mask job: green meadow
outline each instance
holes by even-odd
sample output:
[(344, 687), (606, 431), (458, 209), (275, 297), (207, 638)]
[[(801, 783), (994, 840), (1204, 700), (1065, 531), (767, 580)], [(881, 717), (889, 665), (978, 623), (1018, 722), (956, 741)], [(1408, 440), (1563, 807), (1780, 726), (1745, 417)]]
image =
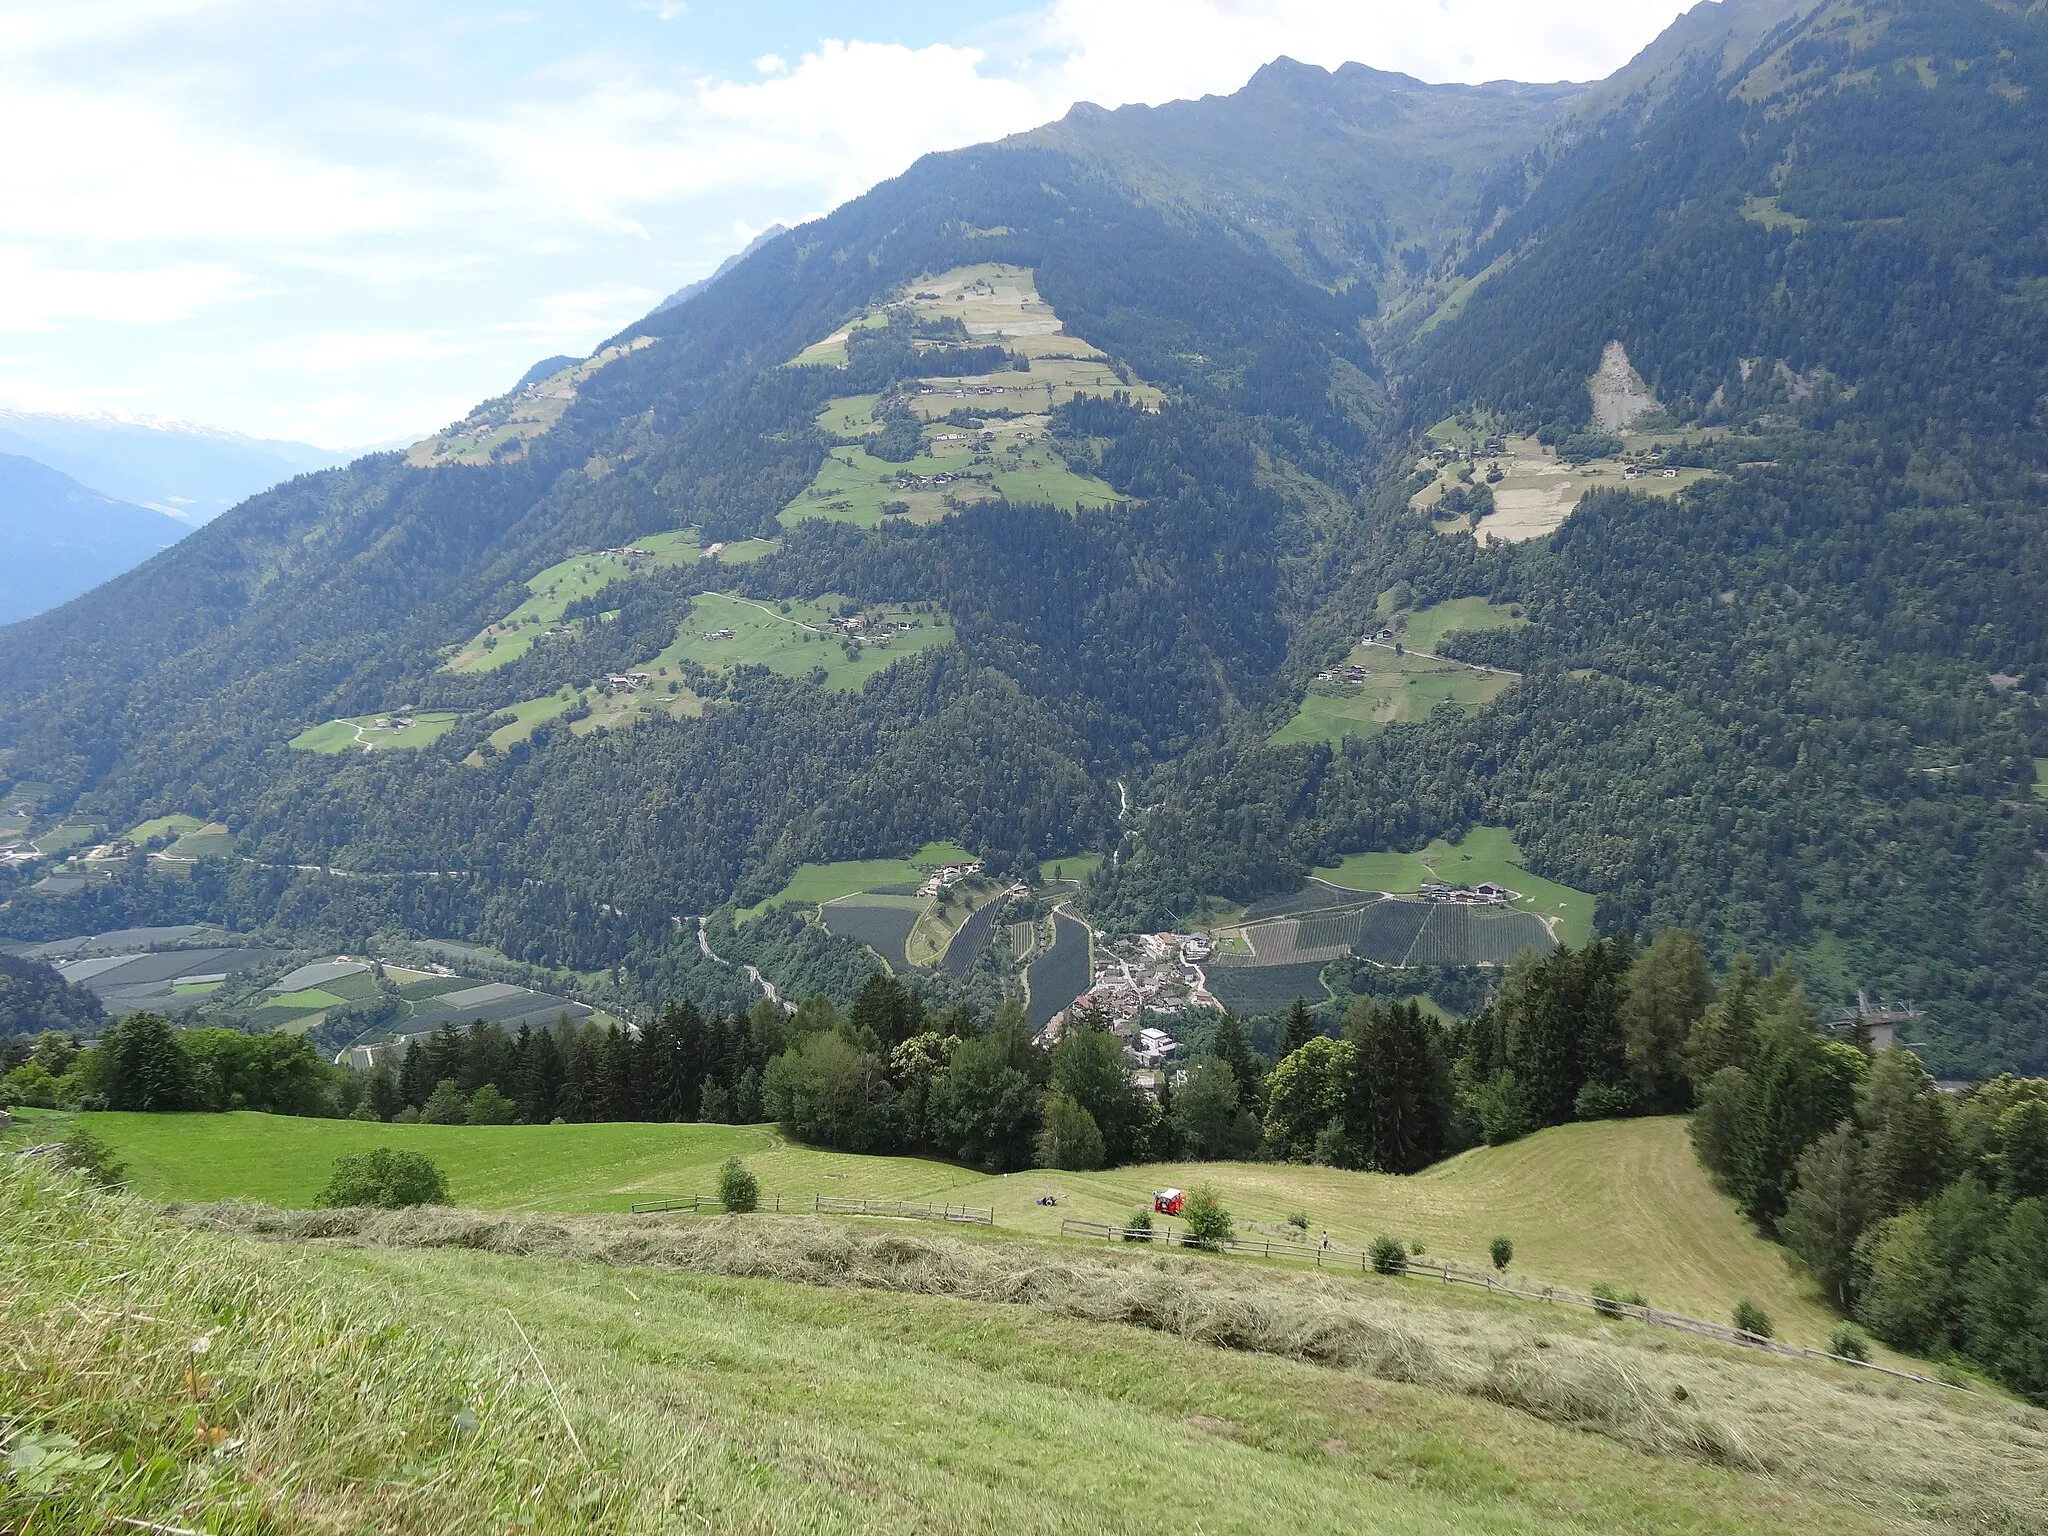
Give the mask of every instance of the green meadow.
[(814, 906), (857, 893), (893, 886), (921, 884), (938, 864), (972, 862), (976, 855), (951, 842), (930, 842), (906, 859), (880, 859), (802, 864), (780, 892), (740, 914), (742, 919), (767, 908), (794, 901)]
[(541, 571), (526, 583), (528, 598), (463, 645), (444, 665), (457, 673), (495, 670), (524, 655), (549, 626), (559, 622), (568, 606), (637, 571), (696, 563), (701, 552), (695, 530), (681, 530), (637, 538), (630, 547), (648, 552), (646, 558), (599, 552), (574, 556)]
[(42, 1479), (0, 1482), (0, 1524), (26, 1532), (162, 1531), (579, 1532), (931, 1533), (1359, 1531), (1408, 1536), (2037, 1530), (2048, 1511), (2048, 1418), (1984, 1392), (1947, 1392), (1393, 1277), (1292, 1274), (1257, 1261), (1013, 1241), (904, 1225), (754, 1218), (478, 1217), (463, 1210), (321, 1220), (336, 1236), (313, 1242), (247, 1208), (167, 1214), (144, 1199), (86, 1193), (21, 1163), (0, 1176), (0, 1293), (8, 1297), (9, 1430), (31, 1429)]
[(1469, 887), (1491, 882), (1523, 893), (1515, 907), (1554, 921), (1559, 939), (1578, 948), (1590, 940), (1593, 931), (1594, 897), (1533, 874), (1523, 866), (1511, 830), (1477, 825), (1454, 845), (1438, 838), (1414, 853), (1365, 853), (1349, 855), (1336, 866), (1316, 869), (1314, 878), (1349, 889), (1386, 891), (1395, 894), (1414, 893), (1425, 880)]
[(1452, 631), (1477, 631), (1524, 628), (1529, 622), (1516, 605), (1495, 604), (1484, 598), (1466, 597), (1436, 603), (1408, 614), (1401, 625), (1403, 643), (1409, 649), (1434, 653), (1443, 636)]
[(335, 720), (309, 728), (290, 740), (291, 748), (325, 754), (335, 754), (353, 750), (410, 749), (428, 746), (447, 732), (458, 718), (454, 712), (420, 711), (410, 717), (410, 725), (381, 727), (376, 722), (394, 718), (389, 715), (368, 715)]
[[(1411, 1178), (1282, 1163), (1157, 1163), (1082, 1173), (1039, 1170), (995, 1176), (934, 1159), (829, 1152), (790, 1142), (773, 1127), (620, 1123), (488, 1127), (405, 1125), (307, 1119), (244, 1113), (166, 1115), (100, 1113), (79, 1117), (125, 1161), (134, 1192), (155, 1200), (253, 1199), (299, 1208), (313, 1204), (337, 1156), (378, 1146), (426, 1150), (446, 1172), (455, 1204), (497, 1210), (619, 1212), (634, 1201), (713, 1193), (722, 1161), (740, 1155), (759, 1178), (762, 1195), (807, 1201), (815, 1194), (992, 1207), (1000, 1234), (1057, 1238), (1064, 1217), (1119, 1224), (1161, 1187), (1214, 1184), (1244, 1235), (1286, 1237), (1291, 1213), (1306, 1213), (1314, 1235), (1356, 1251), (1382, 1231), (1423, 1243), (1429, 1253), (1483, 1265), (1492, 1235), (1514, 1238), (1517, 1272), (1582, 1289), (1602, 1279), (1641, 1290), (1659, 1307), (1717, 1319), (1742, 1295), (1759, 1301), (1794, 1342), (1823, 1343), (1834, 1320), (1817, 1295), (1711, 1186), (1678, 1118), (1583, 1123), (1553, 1128), (1504, 1147), (1474, 1149)], [(60, 1133), (66, 1117), (34, 1114), (16, 1136)]]
[[(900, 657), (951, 643), (955, 635), (949, 617), (942, 612), (919, 613), (899, 605), (872, 605), (864, 611), (878, 619), (910, 621), (918, 627), (893, 632), (888, 647), (863, 646), (850, 658), (831, 622), (838, 615), (841, 598), (829, 593), (808, 601), (770, 602), (710, 592), (698, 596), (674, 643), (641, 667), (655, 674), (686, 659), (717, 671), (748, 664), (762, 665), (786, 676), (805, 676), (822, 667), (827, 687), (853, 690)], [(731, 630), (730, 638), (713, 638), (720, 630)]]

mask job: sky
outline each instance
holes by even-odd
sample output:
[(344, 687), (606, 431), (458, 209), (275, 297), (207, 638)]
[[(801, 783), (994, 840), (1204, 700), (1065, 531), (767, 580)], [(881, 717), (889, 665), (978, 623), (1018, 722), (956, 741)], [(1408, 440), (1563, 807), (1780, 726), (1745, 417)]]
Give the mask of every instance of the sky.
[(1599, 79), (1627, 61), (1684, 7), (1671, 0), (866, 0), (858, 6), (801, 0), (541, 0), (505, 5), (425, 0), (0, 0), (0, 354), (0, 407), (178, 420), (340, 449), (411, 440), (461, 416), (549, 354), (582, 354), (768, 227), (819, 216), (931, 152), (988, 140), (1058, 117), (1080, 99), (1110, 106), (1231, 92), (1278, 54), (1331, 67), (1351, 59), (1435, 81)]

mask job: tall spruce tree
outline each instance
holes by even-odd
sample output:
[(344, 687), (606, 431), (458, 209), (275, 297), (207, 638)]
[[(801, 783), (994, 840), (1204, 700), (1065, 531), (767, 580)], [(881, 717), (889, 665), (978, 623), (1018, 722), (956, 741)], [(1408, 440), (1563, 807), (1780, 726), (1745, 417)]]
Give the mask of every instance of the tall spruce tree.
[(1447, 1144), (1452, 1103), (1448, 1069), (1437, 1032), (1413, 1000), (1385, 1006), (1361, 997), (1347, 1015), (1346, 1038), (1351, 1047), (1343, 1109), (1346, 1139), (1363, 1165), (1383, 1172), (1412, 1173), (1441, 1157)]

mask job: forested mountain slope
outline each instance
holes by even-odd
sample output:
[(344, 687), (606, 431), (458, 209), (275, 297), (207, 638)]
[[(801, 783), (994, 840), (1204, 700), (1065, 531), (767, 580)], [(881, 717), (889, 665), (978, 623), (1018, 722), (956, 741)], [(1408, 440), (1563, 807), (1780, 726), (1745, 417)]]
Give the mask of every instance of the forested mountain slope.
[[(1864, 985), (1921, 999), (1936, 1065), (1959, 1072), (2048, 1061), (2048, 805), (2034, 796), (2048, 619), (2048, 221), (2041, 164), (2048, 14), (1975, 0), (1835, 0), (1816, 8), (1760, 3), (1700, 8), (1603, 87), (1447, 87), (1276, 63), (1234, 98), (1072, 118), (1017, 141), (933, 157), (826, 218), (770, 240), (705, 290), (421, 446), (279, 486), (100, 591), (0, 635), (0, 772), (57, 810), (122, 825), (174, 809), (227, 822), (240, 853), (183, 875), (138, 863), (74, 898), (16, 895), (3, 917), (13, 933), (194, 914), (348, 938), (390, 928), (470, 939), (655, 991), (722, 987), (677, 916), (768, 897), (804, 862), (900, 856), (930, 839), (958, 839), (1003, 873), (1088, 849), (1118, 853), (1082, 899), (1099, 923), (1163, 925), (1209, 898), (1251, 901), (1345, 855), (1507, 825), (1536, 872), (1597, 895), (1602, 928), (1699, 927), (1718, 948), (1794, 957), (1829, 1000)], [(1436, 646), (1519, 675), (1475, 698), (1299, 745), (1268, 744), (1361, 634), (1450, 598), (1491, 598), (1516, 624)], [(949, 639), (850, 685), (827, 668), (705, 664), (705, 589), (737, 602), (946, 615)], [(919, 294), (1023, 271), (1069, 354), (914, 310)], [(296, 751), (301, 731), (401, 710), (434, 722), (417, 750)], [(1492, 444), (1502, 508), (1526, 471), (1566, 495), (1543, 536), (1488, 542)], [(858, 466), (946, 516), (834, 509), (834, 464)], [(1039, 489), (964, 496), (941, 451), (1018, 465), (1029, 448)], [(626, 723), (583, 702), (637, 668), (672, 702)], [(475, 664), (450, 660), (532, 603), (546, 635)], [(1624, 416), (1621, 436), (1595, 431), (1591, 378), (1617, 341)], [(573, 596), (531, 584), (599, 550), (618, 568)], [(684, 529), (715, 562), (635, 549)], [(1472, 456), (1416, 473), (1425, 431)]]

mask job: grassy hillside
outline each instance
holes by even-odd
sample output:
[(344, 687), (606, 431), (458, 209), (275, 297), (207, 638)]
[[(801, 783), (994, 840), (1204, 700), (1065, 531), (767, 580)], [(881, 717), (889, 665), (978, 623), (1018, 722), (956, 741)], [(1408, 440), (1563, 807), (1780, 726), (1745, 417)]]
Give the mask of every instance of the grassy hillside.
[(1180, 1256), (1087, 1253), (1054, 1265), (1019, 1251), (896, 1230), (774, 1221), (480, 1223), (458, 1211), (330, 1228), (344, 1243), (268, 1242), (164, 1221), (129, 1200), (80, 1193), (13, 1166), (0, 1173), (0, 1290), (9, 1297), (10, 1349), (0, 1364), (17, 1475), (0, 1486), (0, 1524), (33, 1531), (374, 1529), (381, 1531), (1259, 1531), (1273, 1528), (1431, 1532), (2031, 1530), (2048, 1507), (2040, 1466), (2048, 1419), (1991, 1398), (1908, 1387), (1872, 1392), (1849, 1374), (1475, 1298), (1457, 1304), (1413, 1282), (1280, 1277), (1242, 1265)]
[[(1506, 1147), (1476, 1149), (1413, 1178), (1269, 1163), (1145, 1165), (1084, 1174), (1036, 1172), (991, 1177), (935, 1160), (831, 1153), (789, 1144), (770, 1127), (621, 1124), (527, 1127), (385, 1126), (240, 1113), (224, 1115), (93, 1115), (89, 1123), (129, 1163), (132, 1187), (145, 1197), (201, 1201), (238, 1197), (294, 1206), (311, 1204), (337, 1155), (380, 1145), (427, 1150), (447, 1171), (456, 1203), (494, 1209), (617, 1212), (636, 1200), (711, 1191), (724, 1158), (744, 1155), (767, 1195), (835, 1194), (994, 1206), (1001, 1231), (1055, 1235), (1063, 1216), (1118, 1223), (1158, 1187), (1213, 1182), (1245, 1230), (1278, 1232), (1297, 1210), (1341, 1246), (1360, 1249), (1381, 1231), (1422, 1240), (1430, 1253), (1482, 1262), (1492, 1235), (1514, 1238), (1519, 1272), (1581, 1288), (1603, 1279), (1642, 1290), (1655, 1305), (1719, 1319), (1744, 1295), (1761, 1303), (1794, 1342), (1822, 1344), (1833, 1322), (1811, 1290), (1709, 1185), (1676, 1118), (1593, 1123), (1554, 1128)], [(1056, 1208), (1033, 1203), (1044, 1192), (1060, 1198)]]
[(1423, 882), (1433, 880), (1467, 888), (1491, 881), (1523, 894), (1517, 906), (1547, 920), (1555, 919), (1558, 939), (1581, 947), (1593, 936), (1594, 898), (1586, 893), (1536, 875), (1525, 868), (1513, 835), (1506, 828), (1474, 826), (1455, 844), (1439, 838), (1415, 853), (1372, 853), (1348, 855), (1339, 865), (1316, 870), (1316, 878), (1333, 885), (1360, 890), (1380, 890), (1398, 894), (1416, 892)]

